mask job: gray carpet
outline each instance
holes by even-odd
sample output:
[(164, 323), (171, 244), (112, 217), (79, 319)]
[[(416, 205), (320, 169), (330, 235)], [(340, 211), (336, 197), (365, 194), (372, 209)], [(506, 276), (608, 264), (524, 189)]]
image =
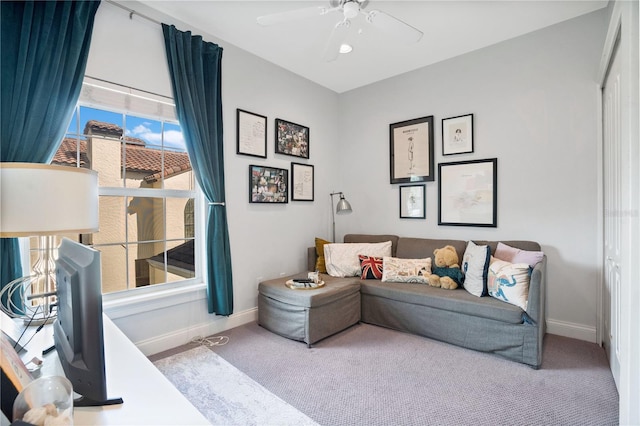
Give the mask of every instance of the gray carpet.
[(224, 332), (231, 339), (227, 345), (212, 348), (216, 353), (270, 391), (322, 425), (613, 425), (618, 424), (618, 396), (603, 349), (594, 344), (553, 335), (546, 335), (542, 369), (538, 370), (493, 355), (480, 353), (424, 338), (365, 324), (359, 324), (337, 335), (327, 338), (308, 349), (306, 344), (285, 339), (252, 323)]

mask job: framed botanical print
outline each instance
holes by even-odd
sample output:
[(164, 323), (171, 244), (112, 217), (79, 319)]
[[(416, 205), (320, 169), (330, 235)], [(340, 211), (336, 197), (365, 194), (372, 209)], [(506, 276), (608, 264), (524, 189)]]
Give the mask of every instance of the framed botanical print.
[(433, 181), (435, 177), (434, 162), (434, 144), (433, 115), (401, 122), (390, 124), (390, 180), (391, 184), (400, 183), (406, 183), (426, 181)]
[(265, 166), (249, 165), (249, 203), (288, 203), (288, 170)]
[(438, 225), (451, 225), (485, 227), (497, 227), (497, 158), (488, 159), (446, 163), (439, 163), (438, 183), (439, 189), (438, 200), (439, 206)]

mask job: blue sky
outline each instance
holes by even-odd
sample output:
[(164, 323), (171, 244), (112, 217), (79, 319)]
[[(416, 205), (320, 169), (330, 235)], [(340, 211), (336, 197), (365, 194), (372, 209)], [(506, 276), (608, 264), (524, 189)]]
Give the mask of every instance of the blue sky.
[[(168, 123), (164, 124), (164, 132), (160, 121), (128, 115), (124, 118), (123, 114), (81, 106), (80, 109), (80, 121), (79, 132), (82, 133), (87, 121), (94, 120), (114, 124), (125, 128), (125, 135), (138, 138), (144, 140), (149, 147), (156, 147), (161, 148), (163, 143), (165, 148), (173, 150), (186, 151), (183, 134), (179, 125)], [(75, 112), (68, 128), (68, 133), (75, 134), (78, 129), (78, 118)], [(126, 127), (122, 124), (126, 119)]]

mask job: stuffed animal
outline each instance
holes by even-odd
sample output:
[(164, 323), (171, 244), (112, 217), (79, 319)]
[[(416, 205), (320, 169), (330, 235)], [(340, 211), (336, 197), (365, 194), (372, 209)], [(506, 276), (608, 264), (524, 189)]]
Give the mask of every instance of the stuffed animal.
[(440, 287), (444, 289), (455, 289), (462, 285), (464, 279), (464, 275), (460, 268), (458, 256), (454, 247), (450, 245), (448, 245), (442, 248), (434, 250), (434, 264), (432, 268), (432, 273), (429, 277), (429, 285), (436, 287)]

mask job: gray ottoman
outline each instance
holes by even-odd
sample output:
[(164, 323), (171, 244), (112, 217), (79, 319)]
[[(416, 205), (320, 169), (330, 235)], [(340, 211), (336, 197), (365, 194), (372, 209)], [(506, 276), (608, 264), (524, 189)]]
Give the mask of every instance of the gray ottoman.
[(286, 281), (297, 276), (284, 277), (261, 282), (258, 287), (258, 323), (265, 328), (275, 333), (291, 339), (305, 342), (310, 345), (324, 338), (339, 332), (359, 322), (361, 310), (360, 297), (360, 281), (357, 277), (352, 281), (344, 281), (332, 282), (331, 277), (323, 274), (320, 278), (326, 282), (324, 287), (311, 290), (291, 289), (284, 285)]

